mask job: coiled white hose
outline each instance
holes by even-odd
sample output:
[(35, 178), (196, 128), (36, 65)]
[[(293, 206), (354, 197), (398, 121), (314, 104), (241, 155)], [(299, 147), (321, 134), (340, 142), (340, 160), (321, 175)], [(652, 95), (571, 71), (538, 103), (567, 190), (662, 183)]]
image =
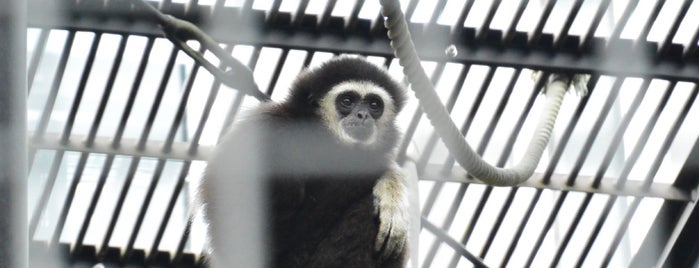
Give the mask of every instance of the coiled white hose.
[(465, 139), (451, 119), (447, 111), (439, 99), (430, 81), (422, 67), (413, 44), (409, 30), (398, 0), (381, 0), (382, 13), (385, 18), (385, 26), (388, 30), (388, 36), (391, 40), (391, 45), (415, 94), (424, 112), (454, 158), (469, 174), (490, 185), (501, 186), (513, 186), (527, 180), (533, 173), (549, 140), (559, 109), (566, 91), (570, 84), (570, 79), (566, 76), (556, 75), (550, 80), (546, 90), (547, 100), (535, 133), (522, 160), (515, 167), (508, 169), (494, 167), (483, 160), (468, 144)]

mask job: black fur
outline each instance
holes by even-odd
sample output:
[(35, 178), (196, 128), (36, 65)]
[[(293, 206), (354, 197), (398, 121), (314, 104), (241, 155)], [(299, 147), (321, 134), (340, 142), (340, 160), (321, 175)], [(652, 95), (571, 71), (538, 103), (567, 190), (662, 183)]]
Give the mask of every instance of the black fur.
[(310, 100), (318, 100), (328, 92), (333, 86), (345, 81), (371, 81), (385, 89), (393, 99), (398, 111), (403, 107), (405, 100), (404, 91), (401, 85), (392, 78), (382, 69), (373, 64), (368, 62), (362, 58), (340, 57), (324, 63), (318, 68), (304, 71), (293, 83), (290, 96), (285, 102), (285, 106), (290, 106), (294, 113), (312, 114), (315, 110), (313, 106), (307, 105)]
[[(203, 190), (213, 196), (217, 193), (226, 193), (226, 188), (219, 185), (230, 185), (240, 176), (248, 176), (254, 173), (266, 182), (266, 206), (269, 213), (265, 232), (269, 234), (270, 264), (276, 267), (292, 268), (333, 267), (403, 267), (407, 257), (407, 251), (393, 259), (381, 260), (374, 249), (379, 223), (374, 211), (373, 188), (376, 182), (387, 169), (392, 161), (392, 152), (399, 135), (395, 125), (383, 132), (377, 146), (371, 147), (344, 144), (340, 142), (318, 117), (315, 104), (336, 84), (349, 80), (370, 81), (386, 89), (396, 105), (396, 113), (404, 104), (403, 88), (380, 68), (360, 58), (341, 57), (332, 60), (315, 69), (304, 71), (293, 84), (289, 98), (280, 104), (264, 104), (247, 119), (236, 126), (222, 141), (208, 167)], [(261, 160), (260, 170), (249, 171), (250, 158)], [(229, 225), (212, 219), (212, 228), (218, 228), (216, 224)], [(208, 206), (223, 206), (210, 198)], [(214, 246), (221, 244), (213, 237)]]

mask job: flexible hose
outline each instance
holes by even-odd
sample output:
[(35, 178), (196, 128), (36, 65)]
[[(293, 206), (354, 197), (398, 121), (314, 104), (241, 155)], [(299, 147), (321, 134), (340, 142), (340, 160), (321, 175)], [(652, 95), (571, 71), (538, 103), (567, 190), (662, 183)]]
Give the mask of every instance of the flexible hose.
[(388, 36), (391, 40), (391, 45), (416, 96), (424, 112), (454, 158), (469, 174), (490, 185), (501, 186), (512, 186), (527, 180), (533, 173), (549, 140), (562, 101), (570, 82), (569, 78), (565, 76), (553, 76), (548, 85), (546, 92), (547, 100), (535, 133), (522, 160), (515, 167), (508, 169), (494, 167), (486, 162), (470, 147), (436, 94), (434, 88), (422, 67), (413, 44), (409, 30), (398, 0), (381, 0), (382, 13), (385, 18), (385, 26), (388, 30)]

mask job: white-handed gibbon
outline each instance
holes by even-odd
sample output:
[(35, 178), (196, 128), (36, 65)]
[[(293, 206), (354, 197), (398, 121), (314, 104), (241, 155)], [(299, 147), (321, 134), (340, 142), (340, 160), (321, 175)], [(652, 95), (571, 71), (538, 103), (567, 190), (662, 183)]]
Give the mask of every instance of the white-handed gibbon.
[[(318, 67), (302, 71), (291, 86), (289, 96), (281, 103), (263, 103), (237, 124), (222, 139), (209, 162), (200, 190), (200, 194), (209, 224), (214, 258), (231, 267), (241, 267), (225, 260), (242, 248), (231, 247), (230, 239), (245, 239), (246, 233), (227, 235), (227, 230), (246, 227), (258, 230), (266, 236), (265, 264), (271, 267), (305, 268), (316, 267), (404, 267), (408, 256), (408, 239), (409, 221), (407, 183), (393, 161), (395, 146), (400, 135), (394, 119), (405, 103), (404, 88), (383, 69), (363, 59), (343, 56), (332, 59)], [(237, 195), (259, 194), (263, 197), (259, 205), (263, 212), (260, 218), (264, 226), (246, 226), (247, 220), (236, 216), (236, 211), (255, 204), (236, 203)], [(240, 191), (241, 186), (252, 190)]]

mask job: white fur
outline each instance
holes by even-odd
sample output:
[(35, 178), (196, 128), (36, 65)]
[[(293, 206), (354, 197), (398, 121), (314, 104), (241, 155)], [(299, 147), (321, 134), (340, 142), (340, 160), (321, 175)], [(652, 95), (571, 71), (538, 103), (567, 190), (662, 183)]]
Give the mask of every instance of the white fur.
[(390, 251), (382, 253), (390, 255), (402, 251), (407, 246), (411, 223), (410, 204), (406, 178), (397, 165), (393, 164), (389, 170), (379, 179), (373, 189), (375, 214), (377, 214), (381, 223), (379, 229), (375, 244), (375, 250), (379, 251), (384, 244), (384, 240), (388, 237), (386, 248)]
[[(320, 108), (320, 115), (333, 132), (344, 142), (351, 144), (360, 143), (371, 146), (377, 139), (377, 134), (382, 132), (383, 128), (390, 127), (395, 117), (396, 113), (395, 106), (393, 100), (387, 91), (383, 88), (369, 81), (360, 81), (350, 80), (339, 84), (333, 87), (319, 102)], [(342, 92), (352, 91), (357, 93), (363, 98), (369, 94), (374, 94), (380, 96), (384, 103), (384, 110), (382, 115), (376, 122), (376, 128), (371, 137), (365, 141), (359, 141), (347, 134), (341, 126), (339, 117), (335, 107), (335, 100)]]

